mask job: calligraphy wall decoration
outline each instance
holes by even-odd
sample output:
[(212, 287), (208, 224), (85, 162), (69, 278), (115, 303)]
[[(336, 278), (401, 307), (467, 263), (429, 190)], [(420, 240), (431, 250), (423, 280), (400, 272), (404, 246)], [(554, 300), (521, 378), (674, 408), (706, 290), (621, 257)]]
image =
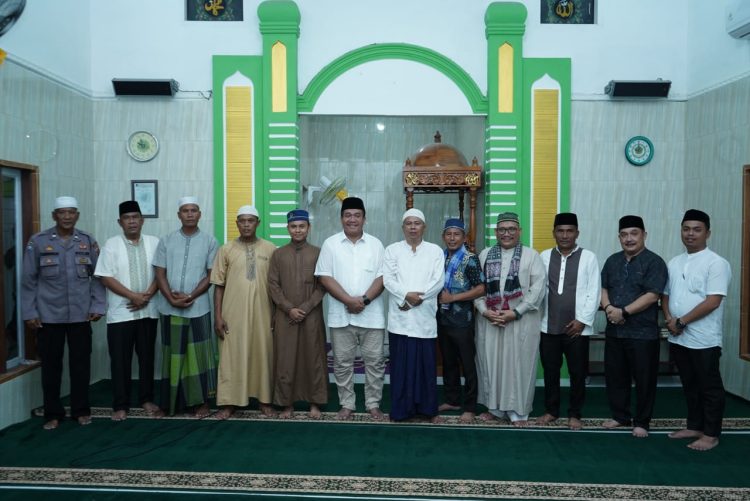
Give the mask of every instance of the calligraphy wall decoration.
[(243, 21), (243, 0), (186, 0), (186, 20), (191, 21)]
[(543, 24), (595, 24), (595, 0), (540, 0), (540, 22)]

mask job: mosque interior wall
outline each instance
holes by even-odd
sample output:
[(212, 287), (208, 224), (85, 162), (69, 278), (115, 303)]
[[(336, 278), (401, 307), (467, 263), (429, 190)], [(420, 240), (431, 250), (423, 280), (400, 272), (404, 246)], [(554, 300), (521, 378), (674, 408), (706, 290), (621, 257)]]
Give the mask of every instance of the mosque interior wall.
[[(617, 218), (628, 212), (643, 215), (649, 235), (647, 245), (667, 260), (682, 250), (678, 227), (683, 210), (700, 207), (712, 215), (711, 247), (729, 260), (734, 273), (725, 313), (725, 343), (722, 367), (728, 391), (750, 399), (750, 366), (738, 357), (741, 243), (741, 166), (750, 162), (750, 76), (684, 101), (573, 101), (571, 108), (571, 180), (570, 209), (578, 213), (581, 227), (580, 244), (596, 252), (601, 262), (619, 248), (616, 237)], [(41, 227), (51, 226), (52, 201), (58, 193), (77, 196), (81, 209), (80, 228), (93, 232), (100, 242), (117, 233), (117, 203), (130, 197), (130, 179), (154, 179), (159, 181), (159, 219), (148, 219), (143, 231), (160, 236), (176, 228), (176, 198), (190, 192), (203, 200), (202, 228), (213, 232), (212, 102), (202, 99), (161, 99), (145, 98), (93, 99), (7, 60), (0, 71), (0, 158), (39, 166)], [(440, 130), (444, 141), (458, 147), (470, 160), (475, 154), (482, 165), (484, 117), (396, 117), (304, 115), (300, 118), (301, 184), (316, 185), (320, 176), (346, 176), (348, 193), (364, 196), (368, 207), (368, 230), (388, 244), (400, 238), (398, 220), (405, 204), (399, 177), (404, 160)], [(426, 239), (439, 243), (441, 220), (455, 213), (455, 198), (445, 195), (415, 197), (415, 205), (425, 210), (430, 227)], [(152, 162), (139, 164), (128, 157), (124, 144), (131, 131), (150, 130), (160, 139), (160, 153)], [(311, 209), (314, 219), (312, 242), (317, 243), (340, 229), (336, 205), (319, 205), (315, 197)], [(655, 143), (655, 159), (645, 167), (633, 167), (624, 159), (624, 141), (635, 135), (647, 135)], [(94, 380), (110, 377), (104, 321), (96, 324), (92, 376)], [(28, 383), (33, 376), (26, 375), (16, 385), (0, 384), (0, 402), (21, 390), (39, 392), (31, 400), (40, 401), (41, 386)], [(383, 134), (372, 128), (379, 122), (386, 126)], [(7, 424), (5, 410), (0, 415), (0, 426)]]

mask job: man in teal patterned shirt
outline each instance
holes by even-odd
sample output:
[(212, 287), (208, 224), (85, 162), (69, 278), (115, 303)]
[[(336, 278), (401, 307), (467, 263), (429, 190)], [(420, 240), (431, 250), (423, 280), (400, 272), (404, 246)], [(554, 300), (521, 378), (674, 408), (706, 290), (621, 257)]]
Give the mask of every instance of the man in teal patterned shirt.
[(444, 398), (445, 402), (439, 407), (439, 411), (461, 410), (461, 389), (460, 378), (462, 367), (465, 381), (463, 404), (463, 412), (460, 418), (461, 422), (471, 422), (475, 418), (477, 398), (477, 376), (475, 358), (473, 299), (484, 295), (484, 276), (477, 256), (465, 247), (466, 232), (464, 222), (459, 219), (448, 219), (444, 225), (443, 238), (445, 245), (445, 282), (443, 290), (438, 297), (439, 307), (437, 316), (438, 326), (438, 337), (442, 358)]

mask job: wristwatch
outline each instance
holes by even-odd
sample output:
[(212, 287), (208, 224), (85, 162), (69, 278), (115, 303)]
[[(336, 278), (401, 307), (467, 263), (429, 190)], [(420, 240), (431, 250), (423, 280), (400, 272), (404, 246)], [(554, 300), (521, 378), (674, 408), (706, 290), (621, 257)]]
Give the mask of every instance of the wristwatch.
[(688, 325), (684, 323), (683, 323), (679, 317), (678, 317), (675, 322), (675, 327), (676, 325), (677, 329), (682, 330)]
[(366, 296), (368, 295), (364, 295), (362, 296), (363, 302), (366, 306), (370, 304), (371, 302), (371, 300)]
[(622, 314), (623, 319), (625, 319), (629, 318), (631, 314), (624, 308), (626, 307), (623, 307), (621, 308)]

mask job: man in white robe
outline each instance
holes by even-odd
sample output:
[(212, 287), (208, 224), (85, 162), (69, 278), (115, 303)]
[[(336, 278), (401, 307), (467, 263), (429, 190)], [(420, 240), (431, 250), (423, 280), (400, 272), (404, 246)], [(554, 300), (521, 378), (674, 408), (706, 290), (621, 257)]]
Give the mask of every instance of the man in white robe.
[(540, 308), (546, 291), (546, 274), (541, 258), (536, 251), (519, 243), (521, 231), (518, 215), (511, 212), (499, 214), (495, 232), (497, 241), (496, 245), (481, 252), (480, 260), (485, 276), (485, 296), (477, 298), (474, 302), (479, 314), (477, 321), (477, 368), (479, 379), (478, 403), (487, 407), (488, 411), (479, 416), (484, 420), (508, 417), (516, 427), (528, 427), (528, 418), (532, 409), (537, 367), (537, 355), (540, 336), (541, 316)]
[(420, 416), (439, 422), (436, 379), (437, 297), (444, 285), (444, 254), (440, 246), (422, 240), (426, 227), (424, 214), (419, 209), (408, 209), (402, 217), (402, 227), (405, 239), (390, 245), (385, 249), (383, 283), (389, 294), (388, 328), (389, 334), (390, 360), (391, 404), (390, 418), (394, 421), (401, 421)]

